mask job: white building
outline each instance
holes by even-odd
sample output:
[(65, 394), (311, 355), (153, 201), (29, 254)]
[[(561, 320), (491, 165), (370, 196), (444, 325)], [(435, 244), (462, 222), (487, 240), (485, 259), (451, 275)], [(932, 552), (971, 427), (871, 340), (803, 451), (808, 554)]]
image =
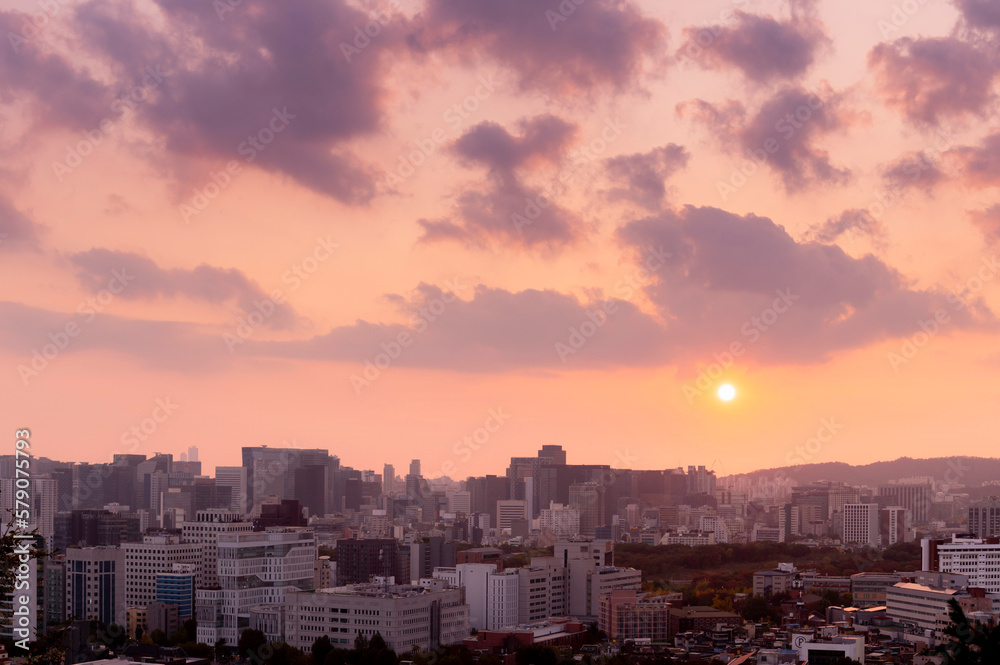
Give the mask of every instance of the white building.
[(38, 534), (45, 539), (46, 547), (52, 549), (54, 537), (54, 518), (57, 511), (58, 495), (57, 480), (49, 478), (37, 477), (26, 480), (29, 485), (25, 488), (17, 488), (17, 478), (0, 478), (0, 513), (6, 521), (11, 514), (16, 514), (25, 507), (21, 505), (16, 506), (17, 490), (22, 489), (27, 491), (27, 497), (29, 520), (27, 528), (22, 531), (38, 530)]
[(171, 572), (174, 563), (182, 563), (200, 566), (202, 555), (202, 545), (193, 543), (183, 543), (179, 537), (157, 535), (144, 537), (142, 543), (136, 542), (123, 543), (121, 547), (125, 557), (125, 589), (127, 606), (143, 609), (150, 603), (156, 600), (155, 585), (157, 574)]
[(465, 601), (469, 607), (469, 619), (470, 627), (480, 630), (495, 630), (518, 623), (518, 593), (520, 577), (516, 568), (497, 572), (496, 565), (484, 563), (465, 563), (450, 567), (438, 567), (433, 572), (434, 578), (447, 581), (451, 586), (465, 588)]
[(550, 532), (558, 537), (565, 538), (576, 536), (580, 534), (580, 510), (552, 502), (549, 508), (541, 509), (539, 523), (540, 530)]
[(716, 534), (711, 531), (681, 531), (679, 532), (669, 531), (664, 534), (660, 541), (660, 545), (683, 545), (694, 546), (716, 544)]
[(251, 608), (264, 605), (279, 605), (284, 603), (287, 592), (314, 589), (318, 551), (314, 533), (310, 529), (277, 527), (261, 532), (222, 534), (218, 535), (217, 571), (219, 588), (198, 589), (196, 615), (198, 623), (197, 641), (212, 644), (221, 638), (231, 645), (237, 644), (242, 625), (248, 625)]
[(217, 568), (217, 543), (219, 534), (248, 533), (252, 531), (252, 522), (245, 521), (243, 513), (216, 509), (197, 511), (195, 520), (182, 523), (182, 542), (201, 545), (201, 553), (198, 586), (205, 587), (218, 585)]
[(843, 505), (843, 540), (845, 544), (865, 545), (878, 548), (880, 539), (879, 526), (880, 509), (878, 504), (869, 503), (863, 504), (857, 503)]
[[(126, 622), (125, 552), (120, 548), (103, 546), (82, 548), (67, 547), (65, 570), (66, 609), (65, 618), (102, 621), (106, 624), (115, 623), (124, 626)], [(150, 585), (151, 590), (155, 584), (155, 580)]]
[[(938, 563), (936, 571), (966, 575), (969, 579), (969, 586), (983, 588), (989, 593), (1000, 593), (1000, 545), (996, 538), (989, 539), (954, 537), (951, 543), (936, 544), (936, 552)], [(928, 559), (929, 539), (923, 539), (922, 544), (924, 552), (924, 560)], [(924, 567), (930, 567), (928, 562)]]
[(466, 604), (463, 589), (445, 587), (440, 581), (437, 585), (396, 585), (392, 583), (355, 585), (305, 592), (291, 592), (286, 595), (285, 635), (288, 645), (307, 651), (318, 637), (328, 635), (335, 647), (352, 648), (357, 635), (362, 635), (369, 639), (378, 633), (390, 648), (401, 654), (417, 649), (426, 651), (435, 649), (442, 645), (458, 644), (470, 634), (470, 607)]
[(887, 615), (897, 622), (907, 627), (913, 632), (929, 639), (932, 644), (941, 638), (943, 629), (950, 625), (948, 601), (968, 595), (959, 588), (945, 588), (916, 583), (900, 583), (886, 588), (886, 599)]
[(448, 501), (449, 512), (454, 513), (462, 513), (466, 515), (471, 514), (471, 492), (463, 490), (454, 490), (447, 495)]
[(801, 643), (798, 648), (798, 659), (804, 662), (819, 662), (821, 658), (826, 662), (832, 662), (833, 659), (846, 658), (859, 663), (865, 662), (865, 636), (839, 635), (828, 639), (816, 641), (806, 641)]

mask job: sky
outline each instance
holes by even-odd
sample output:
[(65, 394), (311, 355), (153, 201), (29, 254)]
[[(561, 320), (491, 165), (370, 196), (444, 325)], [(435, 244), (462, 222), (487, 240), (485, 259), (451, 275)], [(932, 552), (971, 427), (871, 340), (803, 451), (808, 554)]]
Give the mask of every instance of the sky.
[[(1000, 123), (997, 3), (978, 0), (841, 1), (393, 0), (388, 2), (219, 0), (17, 0), (0, 13), (0, 368), (0, 432), (29, 427), (35, 456), (105, 462), (117, 453), (179, 453), (196, 444), (205, 470), (238, 463), (241, 445), (326, 448), (354, 468), (404, 467), (419, 457), (426, 477), (502, 473), (511, 456), (533, 455), (543, 444), (562, 444), (571, 462), (654, 469), (701, 463), (723, 475), (804, 462), (864, 463), (906, 457), (995, 454), (998, 371)], [(730, 402), (716, 396), (724, 382), (737, 390)]]

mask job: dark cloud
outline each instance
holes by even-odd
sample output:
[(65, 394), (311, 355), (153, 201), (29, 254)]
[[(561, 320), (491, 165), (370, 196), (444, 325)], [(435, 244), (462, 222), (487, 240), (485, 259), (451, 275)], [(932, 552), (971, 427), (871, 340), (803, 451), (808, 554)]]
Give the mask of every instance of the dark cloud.
[[(795, 241), (783, 228), (767, 218), (753, 215), (739, 216), (719, 209), (689, 207), (630, 223), (620, 230), (620, 239), (637, 253), (650, 246), (659, 246), (673, 257), (646, 290), (668, 324), (667, 333), (672, 347), (689, 353), (723, 351), (733, 342), (742, 342), (754, 358), (765, 362), (798, 363), (822, 361), (835, 352), (914, 334), (921, 323), (943, 308), (950, 317), (949, 331), (995, 323), (995, 318), (980, 300), (968, 309), (955, 309), (944, 291), (915, 289), (905, 277), (872, 255), (854, 259), (834, 245)], [(776, 313), (783, 306), (782, 293), (792, 302), (784, 313)]]
[(0, 251), (35, 250), (40, 249), (40, 235), (43, 229), (24, 213), (20, 211), (5, 197), (0, 194)]
[(934, 126), (946, 119), (961, 119), (969, 116), (983, 117), (994, 98), (993, 83), (998, 70), (996, 58), (972, 45), (953, 38), (903, 38), (890, 43), (882, 43), (873, 48), (868, 57), (869, 68), (875, 73), (878, 91), (887, 105), (898, 110), (911, 122), (921, 125)]
[(568, 93), (589, 92), (599, 87), (621, 89), (632, 85), (658, 61), (666, 40), (666, 29), (660, 22), (644, 16), (629, 0), (589, 0), (585, 2), (538, 2), (534, 0), (428, 0), (420, 25), (408, 38), (414, 52), (448, 51), (467, 63), (471, 52), (490, 58), (517, 72), (521, 87), (541, 90), (547, 93)]
[(955, 4), (962, 13), (967, 23), (974, 28), (989, 30), (996, 30), (1000, 29), (1000, 7), (995, 0), (956, 0)]
[[(220, 368), (230, 355), (222, 335), (206, 327), (184, 322), (152, 321), (123, 318), (109, 313), (100, 304), (83, 302), (76, 311), (67, 313), (51, 311), (11, 302), (0, 302), (0, 319), (9, 325), (0, 326), (0, 348), (21, 358), (17, 371), (22, 381), (29, 385), (44, 378), (43, 373), (58, 367), (62, 356), (90, 352), (104, 352), (137, 359), (140, 363), (153, 369), (197, 373)], [(59, 349), (55, 357), (43, 348), (47, 346)]]
[(947, 180), (947, 176), (941, 169), (937, 152), (919, 151), (907, 153), (896, 160), (884, 166), (882, 170), (882, 177), (884, 185), (894, 191), (903, 191), (915, 188), (928, 193)]
[(1000, 242), (1000, 203), (984, 210), (974, 211), (969, 212), (973, 224), (980, 230), (987, 242), (994, 244)]
[[(324, 335), (300, 342), (256, 342), (247, 350), (265, 355), (358, 362), (370, 361), (388, 345), (398, 342), (400, 334), (410, 335), (408, 345), (393, 363), (401, 366), (443, 368), (457, 371), (507, 371), (521, 368), (546, 367), (643, 366), (665, 361), (664, 342), (660, 326), (631, 303), (613, 298), (582, 303), (571, 296), (548, 290), (528, 290), (517, 292), (477, 286), (471, 299), (463, 300), (439, 287), (423, 284), (412, 297), (398, 300), (408, 322), (401, 324), (377, 324), (360, 321), (353, 325), (337, 328)], [(557, 350), (557, 343), (569, 347), (573, 330), (586, 329), (602, 317), (604, 321), (596, 332), (591, 333), (575, 351)]]
[(877, 249), (884, 249), (886, 245), (886, 231), (884, 227), (867, 209), (847, 209), (822, 223), (811, 226), (807, 237), (812, 241), (831, 244), (836, 242), (840, 237), (846, 234), (868, 237)]
[[(84, 287), (94, 292), (104, 289), (114, 270), (132, 278), (118, 296), (124, 299), (186, 298), (213, 304), (234, 302), (246, 313), (257, 311), (257, 304), (266, 301), (270, 295), (238, 269), (226, 269), (203, 264), (191, 269), (163, 269), (149, 258), (133, 253), (100, 249), (91, 250), (70, 255), (68, 259), (77, 270), (77, 278)], [(273, 305), (273, 312), (265, 317), (265, 326), (274, 329), (288, 329), (294, 326), (296, 319), (294, 310), (286, 303), (275, 304), (265, 304), (268, 309)]]
[(518, 122), (520, 134), (515, 136), (496, 123), (486, 122), (474, 126), (454, 143), (449, 150), (467, 165), (487, 167), (487, 182), (483, 188), (467, 188), (457, 196), (454, 212), (455, 220), (418, 220), (424, 231), (422, 242), (457, 241), (472, 248), (511, 247), (554, 250), (578, 240), (582, 233), (583, 222), (575, 213), (556, 204), (551, 195), (531, 187), (524, 180), (524, 175), (546, 164), (557, 165), (563, 160), (578, 134), (577, 127), (553, 115), (543, 115)]
[[(161, 16), (155, 21), (126, 2), (91, 2), (72, 9), (72, 29), (96, 66), (108, 71), (111, 81), (102, 84), (58, 54), (36, 52), (34, 41), (19, 55), (5, 49), (0, 57), (0, 70), (8, 90), (22, 94), (36, 106), (35, 117), (48, 124), (92, 131), (104, 117), (116, 122), (128, 116), (155, 135), (154, 144), (166, 150), (151, 157), (174, 174), (184, 186), (183, 198), (191, 198), (189, 187), (204, 185), (210, 166), (232, 160), (286, 176), (308, 188), (349, 204), (363, 204), (375, 196), (378, 171), (351, 152), (350, 141), (379, 131), (383, 120), (383, 83), (394, 52), (402, 48), (405, 18), (385, 12), (376, 19), (340, 0), (318, 3), (306, 1), (235, 5), (187, 0), (160, 0)], [(358, 37), (373, 20), (378, 34), (363, 41)]]
[(689, 114), (715, 134), (725, 147), (738, 154), (739, 160), (750, 159), (763, 163), (780, 176), (787, 192), (797, 192), (813, 185), (846, 183), (851, 171), (833, 165), (827, 152), (817, 145), (818, 139), (827, 135), (848, 130), (853, 118), (842, 95), (825, 90), (822, 96), (797, 87), (787, 87), (777, 92), (765, 101), (756, 113), (748, 112), (740, 103), (730, 100), (720, 105), (698, 100), (678, 104), (678, 113)]
[(956, 164), (963, 178), (965, 184), (980, 188), (1000, 185), (1000, 132), (996, 132), (983, 138), (978, 146), (957, 146), (946, 153)]
[(686, 43), (680, 51), (703, 67), (711, 69), (737, 68), (750, 80), (765, 84), (774, 80), (791, 80), (802, 76), (813, 64), (820, 49), (828, 47), (830, 41), (822, 24), (811, 11), (795, 12), (786, 20), (737, 11), (732, 15), (735, 25), (693, 27), (685, 30)]
[[(109, 87), (95, 78), (89, 71), (45, 50), (45, 43), (39, 33), (43, 28), (34, 27), (31, 21), (32, 15), (5, 11), (0, 13), (0, 34), (4, 35), (4, 46), (0, 51), (0, 101), (6, 104), (17, 102), (26, 105), (35, 128), (63, 127), (73, 130), (93, 130), (105, 116), (109, 116), (113, 96)], [(48, 15), (39, 10), (38, 15)]]
[(612, 200), (629, 200), (651, 210), (657, 210), (665, 204), (667, 191), (665, 181), (688, 164), (690, 153), (682, 146), (671, 143), (644, 153), (638, 153), (614, 157), (607, 160), (605, 166), (607, 176), (618, 185), (612, 188), (608, 193)]

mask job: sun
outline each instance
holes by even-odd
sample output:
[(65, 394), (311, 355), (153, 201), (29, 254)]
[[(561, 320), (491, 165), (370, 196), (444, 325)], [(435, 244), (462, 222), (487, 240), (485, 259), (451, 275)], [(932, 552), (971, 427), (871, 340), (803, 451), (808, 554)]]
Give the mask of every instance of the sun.
[(727, 383), (719, 386), (717, 390), (717, 396), (723, 401), (728, 402), (733, 400), (736, 395), (736, 388), (732, 385)]

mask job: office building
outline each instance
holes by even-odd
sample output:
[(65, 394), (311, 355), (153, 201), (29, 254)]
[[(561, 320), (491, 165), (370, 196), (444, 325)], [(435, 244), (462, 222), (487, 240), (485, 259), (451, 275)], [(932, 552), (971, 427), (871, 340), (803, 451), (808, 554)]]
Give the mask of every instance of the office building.
[(851, 575), (850, 589), (855, 607), (863, 608), (875, 606), (884, 606), (886, 602), (886, 590), (890, 587), (901, 582), (902, 576), (896, 573), (871, 573), (863, 572)]
[(843, 511), (843, 540), (845, 544), (860, 545), (875, 547), (879, 547), (880, 520), (879, 505), (870, 503), (858, 504), (845, 504)]
[(500, 532), (509, 531), (516, 520), (524, 520), (528, 519), (528, 506), (527, 501), (523, 500), (508, 499), (498, 501), (497, 510), (498, 521), (497, 522), (497, 528)]
[(181, 622), (193, 617), (199, 566), (175, 563), (169, 572), (161, 572), (156, 575), (155, 590), (155, 598), (157, 602), (174, 605), (177, 609), (177, 616)]
[[(175, 604), (159, 601), (153, 601), (143, 610), (132, 608), (144, 613), (145, 626), (143, 630), (151, 633), (157, 630), (161, 630), (168, 636), (172, 636), (180, 627), (183, 621), (179, 614), (179, 607)], [(143, 617), (137, 614), (135, 621), (138, 625), (143, 621)]]
[(397, 541), (387, 537), (386, 539), (342, 539), (337, 541), (337, 577), (336, 586), (343, 586), (356, 583), (368, 583), (375, 577), (393, 577), (396, 573)]
[(199, 567), (203, 553), (201, 544), (183, 542), (179, 536), (159, 535), (146, 535), (141, 542), (122, 544), (121, 549), (125, 558), (125, 590), (128, 607), (144, 608), (151, 602), (156, 601), (156, 580), (158, 574), (172, 571), (175, 563), (188, 564)]
[(909, 510), (909, 515), (913, 525), (925, 524), (929, 519), (932, 500), (932, 488), (930, 484), (916, 483), (918, 484), (909, 484), (883, 485), (878, 488), (878, 503), (884, 507), (893, 506), (901, 506)]
[(217, 466), (215, 480), (217, 487), (229, 487), (230, 499), (229, 508), (231, 512), (248, 513), (254, 508), (248, 502), (248, 469), (242, 466)]
[(560, 538), (571, 538), (581, 534), (580, 525), (580, 510), (552, 502), (549, 507), (541, 510), (539, 521), (539, 528), (544, 532), (549, 532)]
[(1000, 537), (1000, 498), (992, 497), (988, 500), (970, 504), (968, 511), (968, 532), (979, 538), (991, 538)]
[(936, 554), (935, 560), (936, 565), (927, 569), (940, 572), (967, 576), (969, 586), (985, 589), (987, 593), (1000, 593), (1000, 538), (975, 538), (968, 536), (955, 536), (950, 542), (940, 542), (923, 539), (923, 560), (930, 562), (932, 543)]
[(66, 554), (65, 601), (66, 605), (65, 616), (69, 619), (91, 620), (124, 625), (126, 618), (125, 552), (121, 548), (100, 547), (74, 548), (69, 547)]
[(319, 636), (328, 635), (335, 647), (350, 649), (359, 635), (369, 639), (378, 632), (388, 646), (400, 655), (414, 650), (429, 651), (444, 645), (460, 644), (469, 634), (469, 606), (465, 603), (463, 589), (445, 587), (443, 582), (430, 579), (428, 585), (418, 586), (389, 583), (365, 584), (306, 592), (288, 593), (286, 599), (286, 640), (291, 646), (308, 651)]
[(880, 512), (880, 545), (884, 548), (900, 543), (910, 542), (909, 509), (897, 506), (882, 508)]
[(283, 604), (287, 593), (296, 590), (311, 590), (315, 588), (315, 569), (318, 552), (314, 533), (310, 529), (294, 528), (274, 528), (264, 532), (220, 534), (218, 538), (218, 588), (199, 588), (196, 593), (197, 641), (212, 644), (223, 638), (229, 644), (236, 645), (243, 629), (249, 625), (251, 609), (258, 606)]
[(580, 535), (593, 537), (598, 527), (605, 525), (605, 488), (601, 483), (590, 482), (574, 484), (569, 487), (569, 507), (580, 512)]
[(193, 521), (187, 521), (181, 524), (181, 541), (186, 544), (196, 544), (201, 546), (201, 556), (199, 562), (198, 586), (214, 586), (218, 585), (217, 568), (217, 542), (220, 534), (249, 533), (253, 528), (253, 524), (245, 519), (243, 514), (237, 511), (217, 509), (198, 511)]
[(637, 639), (663, 643), (669, 639), (670, 615), (670, 608), (675, 605), (680, 606), (681, 594), (668, 594), (650, 597), (641, 591), (633, 590), (616, 590), (602, 596), (599, 603), (598, 628), (606, 633), (609, 639), (618, 642)]

